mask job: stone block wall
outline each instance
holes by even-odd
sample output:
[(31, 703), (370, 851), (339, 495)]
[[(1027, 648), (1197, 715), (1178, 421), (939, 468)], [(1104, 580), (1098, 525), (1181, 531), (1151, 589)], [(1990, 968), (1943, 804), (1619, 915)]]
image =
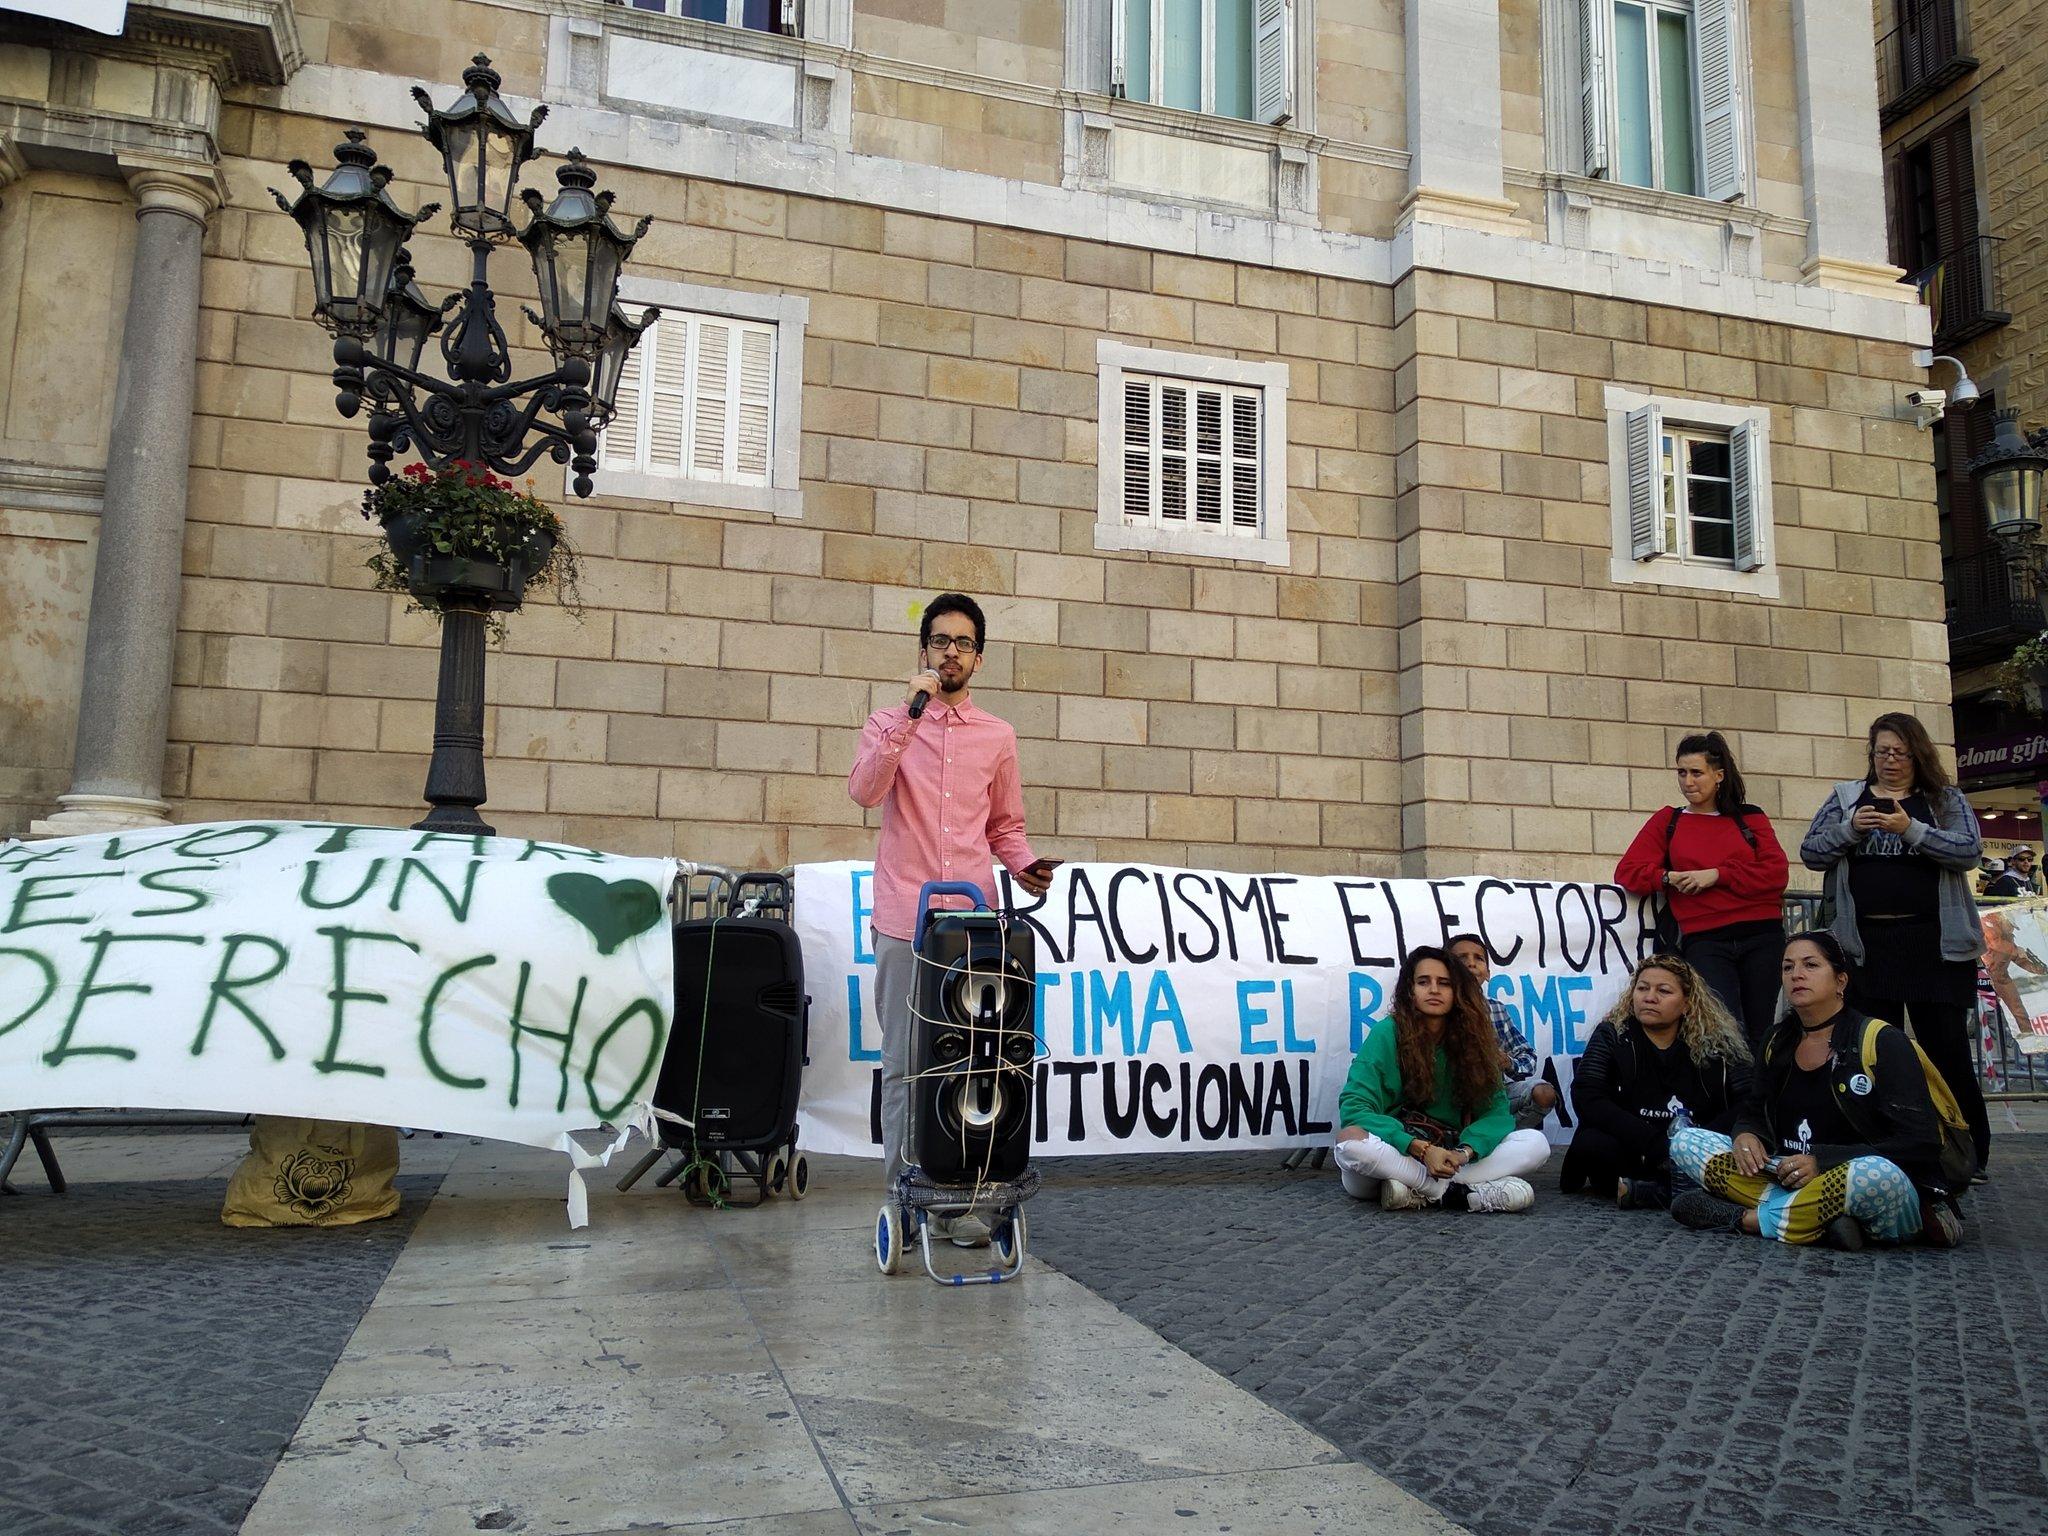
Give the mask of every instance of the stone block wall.
[[(1715, 727), (1728, 734), (1756, 802), (1796, 839), (1830, 781), (1860, 773), (1860, 733), (1884, 709), (1914, 709), (1941, 741), (1949, 738), (1947, 648), (1930, 468), (1903, 395), (1921, 379), (1902, 346), (1458, 276), (1417, 272), (1397, 292), (1398, 499), (1404, 840), (1409, 873), (1603, 874), (1652, 808), (1673, 803), (1671, 751), (1686, 732)], [(1612, 583), (1606, 383), (1688, 400), (1770, 407), (1779, 599)]]

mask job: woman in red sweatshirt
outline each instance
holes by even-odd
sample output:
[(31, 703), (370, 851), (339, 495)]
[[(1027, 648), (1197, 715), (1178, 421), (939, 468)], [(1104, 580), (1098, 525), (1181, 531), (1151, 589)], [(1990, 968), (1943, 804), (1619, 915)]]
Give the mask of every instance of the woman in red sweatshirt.
[(1713, 731), (1684, 737), (1676, 752), (1676, 769), (1684, 805), (1653, 813), (1616, 867), (1615, 881), (1636, 895), (1664, 891), (1681, 936), (1681, 956), (1696, 969), (1742, 1026), (1754, 1052), (1774, 1025), (1782, 946), (1782, 903), (1788, 877), (1788, 862), (1766, 815), (1746, 802), (1742, 777), (1722, 735)]

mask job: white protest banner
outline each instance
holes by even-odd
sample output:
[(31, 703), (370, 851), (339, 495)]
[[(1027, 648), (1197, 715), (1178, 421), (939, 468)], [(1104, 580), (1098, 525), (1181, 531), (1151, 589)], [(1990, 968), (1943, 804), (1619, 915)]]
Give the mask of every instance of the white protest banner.
[[(1035, 1144), (1040, 1155), (1294, 1147), (1328, 1141), (1334, 1131), (1338, 1097), (1357, 1046), (1372, 1023), (1385, 1017), (1402, 955), (1466, 930), (1483, 935), (1495, 962), (1487, 993), (1502, 1001), (1538, 1054), (1544, 1075), (1566, 1092), (1573, 1062), (1640, 957), (1654, 950), (1654, 906), (1614, 885), (1473, 878), (1426, 880), (1241, 875), (1138, 865), (1067, 864), (1043, 899), (1032, 897), (999, 872), (989, 894), (1030, 926), (1036, 946), (1038, 1050)], [(798, 866), (794, 913), (812, 999), (810, 1053), (802, 1099), (803, 1140), (816, 1151), (876, 1155), (880, 1043), (875, 1011), (871, 864), (844, 862)], [(1552, 1139), (1569, 1140), (1568, 1093), (1565, 1117), (1548, 1122)]]
[(569, 1132), (599, 1126), (653, 1128), (649, 1103), (674, 1011), (673, 951), (666, 902), (679, 866), (542, 843), (307, 822), (231, 822), (0, 845), (0, 1110), (105, 1106), (263, 1114), (417, 1127), (560, 1149), (582, 1166), (601, 1160), (575, 1146)]

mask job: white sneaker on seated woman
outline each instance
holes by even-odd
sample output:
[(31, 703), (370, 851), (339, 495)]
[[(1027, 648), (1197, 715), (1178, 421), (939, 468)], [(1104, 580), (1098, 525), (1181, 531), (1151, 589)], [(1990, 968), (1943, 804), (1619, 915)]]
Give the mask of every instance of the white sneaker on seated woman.
[(1483, 996), (1466, 968), (1441, 949), (1424, 947), (1409, 953), (1397, 978), (1390, 1017), (1374, 1026), (1355, 1057), (1340, 1100), (1340, 1126), (1333, 1149), (1345, 1192), (1358, 1200), (1377, 1198), (1385, 1210), (1435, 1206), (1486, 1211), (1520, 1211), (1532, 1206), (1535, 1192), (1524, 1176), (1543, 1165), (1549, 1154), (1548, 1141), (1539, 1130), (1516, 1130), (1503, 1083), (1499, 1045)]

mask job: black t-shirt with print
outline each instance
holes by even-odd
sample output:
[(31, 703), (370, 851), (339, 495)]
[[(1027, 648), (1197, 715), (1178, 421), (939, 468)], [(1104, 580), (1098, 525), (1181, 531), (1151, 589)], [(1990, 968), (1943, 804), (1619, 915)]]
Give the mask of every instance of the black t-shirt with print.
[[(1938, 918), (1940, 868), (1929, 856), (1906, 844), (1902, 836), (1878, 829), (1866, 833), (1851, 851), (1849, 865), (1850, 886), (1858, 917), (1887, 917)], [(1916, 793), (1899, 798), (1898, 803), (1911, 819), (1932, 826), (1935, 816), (1925, 795)], [(1856, 808), (1875, 804), (1881, 796), (1867, 784), (1857, 801)]]
[(1810, 1071), (1795, 1066), (1785, 1080), (1774, 1110), (1774, 1122), (1780, 1138), (1779, 1155), (1807, 1154), (1818, 1144), (1850, 1145), (1862, 1140), (1838, 1105), (1833, 1087), (1830, 1062)]

